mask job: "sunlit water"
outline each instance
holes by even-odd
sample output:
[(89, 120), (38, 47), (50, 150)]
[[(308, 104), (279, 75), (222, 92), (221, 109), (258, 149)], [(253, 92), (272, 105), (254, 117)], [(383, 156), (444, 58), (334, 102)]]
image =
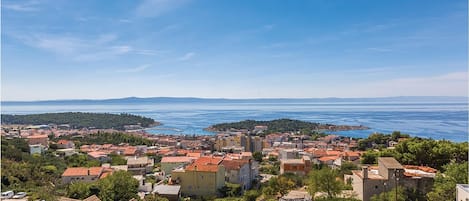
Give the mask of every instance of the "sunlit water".
[(356, 137), (365, 137), (374, 132), (389, 133), (396, 130), (416, 136), (438, 139), (448, 139), (454, 141), (468, 141), (468, 110), (467, 103), (461, 102), (433, 102), (427, 103), (403, 102), (399, 103), (395, 102), (352, 102), (348, 103), (344, 102), (284, 102), (280, 103), (177, 103), (147, 104), (143, 105), (135, 104), (103, 104), (95, 105), (35, 104), (25, 105), (3, 104), (1, 110), (5, 114), (26, 114), (52, 112), (66, 112), (70, 111), (91, 112), (128, 113), (140, 115), (152, 118), (164, 124), (147, 130), (151, 133), (174, 134), (190, 134), (201, 135), (213, 133), (202, 130), (212, 124), (250, 119), (257, 120), (269, 120), (283, 118), (289, 118), (314, 122), (353, 125), (362, 125), (372, 128), (365, 130), (334, 132), (345, 136)]

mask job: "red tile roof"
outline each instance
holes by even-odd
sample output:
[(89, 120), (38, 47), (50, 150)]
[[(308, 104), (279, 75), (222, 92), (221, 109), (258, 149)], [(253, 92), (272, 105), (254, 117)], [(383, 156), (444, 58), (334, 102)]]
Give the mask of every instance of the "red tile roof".
[(48, 138), (48, 135), (33, 135), (26, 137), (29, 139), (35, 139), (44, 138)]
[(218, 165), (213, 164), (209, 165), (201, 164), (196, 164), (194, 163), (186, 167), (186, 170), (191, 171), (209, 172), (217, 172), (218, 170)]
[(99, 176), (102, 172), (104, 168), (102, 167), (92, 167), (88, 168), (84, 167), (71, 167), (66, 169), (62, 176), (87, 176), (89, 171), (89, 175)]
[(221, 163), (225, 168), (227, 170), (237, 170), (241, 169), (242, 166), (249, 163), (249, 161), (245, 160), (226, 160), (224, 159)]
[(63, 144), (67, 144), (70, 142), (67, 140), (60, 140), (56, 143), (58, 144), (65, 145)]
[(189, 163), (195, 159), (196, 158), (190, 157), (166, 157), (166, 156), (161, 159), (162, 164), (163, 163), (185, 163), (185, 162)]

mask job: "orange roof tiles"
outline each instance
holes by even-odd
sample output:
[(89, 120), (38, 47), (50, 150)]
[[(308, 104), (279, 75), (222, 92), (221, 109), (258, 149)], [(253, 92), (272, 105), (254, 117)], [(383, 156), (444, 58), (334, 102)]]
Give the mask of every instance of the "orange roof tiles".
[(335, 160), (339, 158), (339, 156), (325, 156), (318, 159), (319, 160), (325, 162), (326, 161)]
[(250, 163), (246, 160), (228, 160), (224, 159), (221, 163), (227, 170), (238, 170), (243, 166), (248, 163)]
[(29, 139), (35, 139), (44, 138), (48, 138), (48, 135), (33, 135), (26, 137)]
[(189, 163), (195, 159), (196, 158), (190, 157), (163, 157), (161, 160), (162, 163), (187, 163), (185, 162)]
[(198, 164), (194, 163), (186, 167), (186, 170), (191, 171), (211, 172), (217, 172), (218, 170), (218, 165), (212, 164), (208, 165), (204, 164)]
[(197, 165), (204, 164), (212, 164), (216, 165), (220, 164), (223, 158), (219, 157), (201, 157), (194, 161), (194, 164), (199, 164)]
[(102, 167), (92, 167), (88, 168), (84, 167), (71, 167), (66, 169), (62, 176), (83, 176), (90, 175), (99, 176), (102, 172), (104, 168)]

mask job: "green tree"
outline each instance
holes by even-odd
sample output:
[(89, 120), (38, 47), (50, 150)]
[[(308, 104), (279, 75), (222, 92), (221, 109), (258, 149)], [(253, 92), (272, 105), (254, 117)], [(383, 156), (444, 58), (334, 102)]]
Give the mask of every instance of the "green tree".
[(261, 152), (254, 152), (253, 154), (253, 158), (260, 163), (261, 161), (262, 163), (263, 156)]
[(332, 198), (336, 198), (343, 188), (343, 186), (342, 182), (338, 179), (339, 173), (335, 170), (326, 167), (319, 170), (313, 171), (310, 172), (308, 190), (313, 197), (316, 193), (317, 192), (324, 192), (327, 194), (327, 198), (332, 199)]
[(143, 200), (146, 201), (170, 201), (167, 198), (159, 196), (160, 195), (154, 194), (149, 194), (151, 195), (146, 195)]
[(127, 201), (133, 198), (138, 198), (137, 194), (138, 190), (138, 181), (132, 177), (131, 173), (123, 171), (118, 171), (105, 178), (100, 180), (98, 185), (100, 190), (99, 196), (101, 200), (105, 201), (118, 200), (123, 200)]
[(468, 162), (457, 164), (459, 163), (451, 163), (444, 166), (445, 172), (442, 174), (439, 172), (435, 178), (434, 184), (431, 192), (427, 193), (427, 197), (429, 201), (451, 201), (455, 200), (456, 196), (455, 188), (456, 184), (460, 183), (465, 184), (463, 183), (468, 183)]
[(247, 190), (249, 191), (245, 191), (243, 196), (243, 200), (246, 201), (256, 201), (256, 198), (260, 196), (260, 195), (259, 191), (255, 190)]
[(119, 155), (115, 154), (110, 154), (109, 156), (111, 159), (111, 165), (126, 165), (127, 163), (126, 159), (123, 157)]
[(377, 162), (378, 153), (371, 150), (370, 150), (366, 152), (361, 156), (361, 161), (359, 161), (363, 164), (376, 164)]
[(241, 192), (241, 186), (238, 184), (237, 184), (226, 182), (224, 186), (219, 189), (218, 190), (222, 197), (232, 197), (239, 196)]
[(81, 182), (76, 182), (69, 185), (67, 191), (67, 196), (71, 198), (78, 199), (84, 199), (90, 196), (91, 194), (90, 188), (90, 184), (89, 183)]

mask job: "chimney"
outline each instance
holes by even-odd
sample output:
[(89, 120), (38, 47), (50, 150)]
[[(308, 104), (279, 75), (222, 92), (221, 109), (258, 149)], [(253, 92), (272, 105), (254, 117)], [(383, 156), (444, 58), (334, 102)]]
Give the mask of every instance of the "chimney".
[(363, 166), (362, 169), (362, 173), (363, 179), (368, 179), (368, 166)]
[(87, 174), (90, 175), (90, 169), (88, 167), (87, 172)]

